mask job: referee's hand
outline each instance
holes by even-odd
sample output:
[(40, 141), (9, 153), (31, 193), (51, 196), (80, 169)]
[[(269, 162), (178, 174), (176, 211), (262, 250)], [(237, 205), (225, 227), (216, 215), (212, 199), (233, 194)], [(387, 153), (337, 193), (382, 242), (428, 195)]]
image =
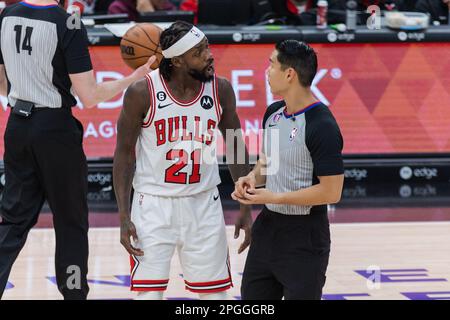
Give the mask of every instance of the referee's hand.
[(245, 193), (246, 195), (248, 189), (255, 189), (256, 185), (256, 180), (255, 176), (253, 172), (250, 172), (247, 176), (241, 177), (239, 178), (235, 184), (235, 189), (231, 196), (232, 196), (233, 200), (245, 199)]
[(138, 68), (133, 72), (132, 76), (136, 81), (141, 79), (145, 77), (148, 73), (152, 71), (151, 65), (157, 60), (156, 56), (154, 55), (150, 57), (146, 63)]

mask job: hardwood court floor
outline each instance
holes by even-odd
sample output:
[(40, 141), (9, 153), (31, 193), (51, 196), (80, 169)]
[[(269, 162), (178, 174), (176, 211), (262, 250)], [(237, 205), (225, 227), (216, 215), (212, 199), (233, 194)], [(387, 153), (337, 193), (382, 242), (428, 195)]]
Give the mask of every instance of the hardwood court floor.
[[(388, 223), (332, 223), (332, 252), (323, 299), (422, 299), (429, 298), (450, 299), (450, 222), (390, 222)], [(52, 229), (32, 229), (27, 242), (14, 267), (10, 279), (11, 285), (4, 295), (4, 299), (62, 299), (53, 281), (54, 271), (54, 233)], [(127, 254), (119, 243), (119, 228), (91, 228), (90, 233), (90, 260), (89, 265), (90, 299), (132, 299), (136, 294), (128, 290), (129, 260)], [(240, 282), (246, 254), (237, 255), (237, 248), (242, 239), (232, 240), (233, 226), (227, 226), (234, 286), (229, 292), (232, 299), (239, 299)], [(175, 255), (172, 265), (171, 280), (165, 295), (165, 299), (197, 299), (196, 295), (185, 291), (177, 256)], [(381, 271), (367, 273), (367, 268), (372, 267)], [(376, 284), (366, 278), (377, 279)]]

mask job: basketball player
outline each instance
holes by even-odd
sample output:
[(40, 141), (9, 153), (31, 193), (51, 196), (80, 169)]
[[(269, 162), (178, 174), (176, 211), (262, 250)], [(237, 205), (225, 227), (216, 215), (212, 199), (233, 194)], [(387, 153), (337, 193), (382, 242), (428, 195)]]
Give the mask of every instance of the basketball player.
[[(162, 299), (169, 281), (170, 262), (177, 247), (187, 290), (199, 294), (200, 299), (218, 300), (227, 299), (226, 290), (233, 286), (231, 278), (224, 219), (217, 186), (220, 182), (215, 147), (217, 127), (222, 132), (227, 148), (227, 154), (235, 154), (239, 150), (245, 152), (245, 163), (228, 165), (235, 182), (240, 175), (249, 173), (247, 152), (240, 131), (240, 122), (236, 112), (235, 95), (229, 81), (215, 76), (214, 63), (205, 35), (193, 25), (183, 22), (177, 22), (161, 33), (160, 41), (164, 58), (158, 69), (150, 73), (144, 81), (138, 81), (127, 90), (118, 124), (117, 146), (114, 158), (114, 184), (121, 220), (121, 243), (131, 255), (131, 290), (139, 292), (138, 299)], [(249, 206), (242, 206), (235, 230), (235, 238), (239, 237), (239, 229), (245, 229), (245, 239), (238, 252), (242, 252), (249, 245), (251, 221)], [(226, 139), (226, 129), (239, 131), (235, 139)], [(132, 184), (135, 189), (130, 216), (130, 194)], [(132, 236), (134, 244), (129, 241)]]
[[(264, 153), (250, 174), (239, 179), (232, 197), (242, 204), (266, 204), (253, 225), (252, 240), (244, 269), (241, 290), (243, 300), (261, 299), (312, 300), (321, 298), (330, 251), (330, 234), (327, 213), (327, 204), (337, 203), (340, 199), (344, 180), (342, 154), (343, 140), (337, 123), (328, 107), (315, 98), (310, 88), (317, 71), (317, 57), (313, 49), (305, 43), (294, 40), (286, 40), (277, 44), (270, 58), (270, 63), (267, 74), (272, 93), (281, 96), (284, 100), (273, 103), (266, 111), (263, 122), (264, 134)], [(276, 161), (278, 168), (277, 172), (272, 172), (270, 165)], [(256, 189), (256, 186), (265, 184), (265, 188)]]

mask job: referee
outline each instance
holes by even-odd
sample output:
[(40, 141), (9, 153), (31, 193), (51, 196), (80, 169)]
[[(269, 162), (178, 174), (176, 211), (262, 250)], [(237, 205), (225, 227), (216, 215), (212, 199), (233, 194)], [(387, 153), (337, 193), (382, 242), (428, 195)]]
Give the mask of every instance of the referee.
[(55, 266), (58, 289), (65, 299), (86, 299), (89, 290), (86, 277), (88, 270), (88, 218), (87, 195), (87, 165), (82, 146), (83, 128), (80, 122), (72, 116), (71, 108), (76, 105), (76, 100), (72, 94), (73, 89), (85, 107), (91, 107), (116, 95), (149, 72), (154, 56), (146, 64), (124, 79), (97, 84), (94, 75), (88, 49), (87, 31), (81, 23), (78, 28), (67, 22), (70, 16), (65, 12), (63, 3), (51, 0), (28, 0), (7, 7), (0, 15), (0, 94), (7, 96), (11, 109), (4, 137), (5, 152), (4, 161), (6, 182), (0, 205), (0, 298), (3, 293), (13, 264), (24, 245), (29, 231), (36, 223), (45, 199), (52, 210), (56, 241)]
[[(263, 154), (250, 174), (239, 179), (232, 197), (243, 204), (266, 204), (253, 225), (252, 232), (252, 239), (243, 275), (241, 291), (243, 299), (249, 300), (258, 299), (321, 299), (330, 252), (330, 235), (326, 204), (337, 203), (340, 199), (343, 185), (343, 163), (341, 154), (343, 143), (339, 128), (330, 110), (313, 96), (310, 87), (317, 71), (317, 58), (314, 50), (305, 43), (294, 40), (286, 40), (279, 43), (270, 58), (270, 64), (267, 73), (272, 93), (281, 96), (284, 100), (272, 104), (266, 111), (263, 122), (264, 134)], [(259, 189), (255, 187), (265, 184), (266, 188)]]

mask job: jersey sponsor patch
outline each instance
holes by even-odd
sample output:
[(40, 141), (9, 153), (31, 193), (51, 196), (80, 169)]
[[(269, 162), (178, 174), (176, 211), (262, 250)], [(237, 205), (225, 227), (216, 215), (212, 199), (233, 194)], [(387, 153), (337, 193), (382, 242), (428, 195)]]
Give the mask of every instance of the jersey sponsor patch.
[(214, 105), (214, 103), (213, 99), (209, 96), (206, 95), (201, 98), (200, 103), (203, 109), (207, 110), (211, 109)]

